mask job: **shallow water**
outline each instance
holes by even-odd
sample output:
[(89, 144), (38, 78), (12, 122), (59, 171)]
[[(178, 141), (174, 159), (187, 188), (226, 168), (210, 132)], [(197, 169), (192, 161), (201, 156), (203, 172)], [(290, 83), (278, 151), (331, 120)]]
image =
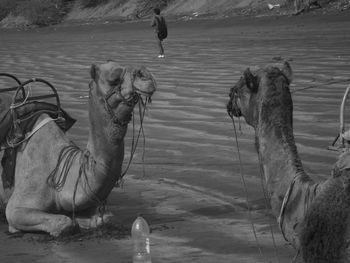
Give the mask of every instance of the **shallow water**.
[[(300, 19), (293, 17), (245, 20), (204, 21), (169, 23), (169, 37), (165, 42), (166, 59), (158, 59), (152, 32), (147, 23), (127, 24), (112, 24), (89, 26), (61, 26), (25, 31), (0, 31), (0, 72), (13, 73), (22, 80), (34, 77), (40, 77), (52, 82), (59, 92), (63, 107), (78, 121), (68, 134), (80, 145), (84, 146), (87, 136), (87, 94), (89, 79), (89, 69), (92, 63), (99, 63), (112, 59), (123, 64), (144, 64), (155, 76), (158, 86), (145, 120), (146, 143), (145, 162), (145, 178), (156, 181), (161, 179), (192, 190), (197, 190), (229, 203), (240, 204), (246, 202), (239, 172), (239, 164), (232, 123), (226, 112), (226, 104), (230, 87), (238, 80), (246, 67), (262, 66), (283, 59), (289, 60), (294, 72), (294, 80), (291, 86), (294, 104), (294, 132), (299, 152), (308, 172), (326, 179), (338, 154), (327, 149), (337, 134), (339, 125), (339, 108), (343, 93), (350, 82), (350, 20), (344, 16), (320, 17), (306, 16)], [(251, 204), (258, 210), (264, 208), (263, 196), (253, 139), (253, 130), (241, 120), (241, 130), (238, 134), (240, 151)], [(142, 177), (142, 142), (128, 174)], [(44, 92), (46, 88), (42, 86), (32, 86), (33, 92)], [(131, 128), (126, 138), (127, 146), (131, 144)], [(278, 246), (285, 246), (277, 232)], [(267, 216), (262, 219), (262, 226), (271, 220)], [(206, 211), (196, 210), (193, 213), (206, 215)], [(13, 85), (1, 79), (3, 86)], [(265, 248), (271, 253), (271, 244)], [(197, 246), (206, 247), (205, 243)]]

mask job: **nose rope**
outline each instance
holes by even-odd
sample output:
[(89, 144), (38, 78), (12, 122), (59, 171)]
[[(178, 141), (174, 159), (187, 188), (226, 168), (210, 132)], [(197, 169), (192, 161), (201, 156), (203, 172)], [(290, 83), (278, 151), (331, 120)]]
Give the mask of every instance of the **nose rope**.
[[(119, 179), (118, 178), (117, 186), (122, 186), (123, 184), (123, 178), (126, 174), (129, 169), (130, 166), (137, 148), (138, 142), (141, 135), (142, 133), (143, 141), (143, 148), (142, 161), (144, 166), (145, 141), (145, 138), (143, 124), (146, 108), (146, 106), (147, 102), (144, 102), (142, 106), (140, 104), (139, 107), (140, 127), (137, 136), (135, 136), (135, 117), (133, 113), (133, 131), (131, 147), (130, 156), (126, 167), (124, 171), (121, 175)], [(145, 176), (145, 170), (143, 165), (143, 173)], [(143, 105), (143, 109), (142, 111), (142, 107)]]
[[(237, 150), (239, 162), (239, 167), (241, 179), (244, 189), (246, 197), (246, 203), (247, 203), (249, 219), (258, 249), (260, 254), (263, 259), (265, 257), (264, 256), (258, 239), (256, 230), (251, 213), (251, 204), (250, 204), (248, 191), (243, 172), (243, 167), (238, 140), (236, 124), (235, 123), (233, 116), (230, 116), (231, 118), (234, 131), (235, 139)], [(263, 183), (263, 174), (261, 157), (262, 156), (258, 155), (259, 159), (260, 174), (261, 180), (264, 196), (266, 208), (268, 207), (267, 193)], [(278, 257), (276, 241), (271, 223), (269, 221), (269, 226), (271, 234), (272, 241), (274, 248), (274, 252), (277, 262), (280, 262)]]
[(264, 258), (262, 251), (257, 235), (256, 229), (252, 218), (251, 209), (251, 204), (250, 204), (248, 191), (245, 179), (243, 173), (243, 166), (241, 158), (240, 150), (238, 140), (236, 125), (235, 124), (234, 119), (232, 116), (231, 118), (234, 131), (235, 138), (235, 142), (237, 149), (239, 164), (239, 168), (241, 180), (243, 185), (245, 194), (246, 202), (248, 210), (249, 219), (252, 229), (253, 233), (261, 258)]

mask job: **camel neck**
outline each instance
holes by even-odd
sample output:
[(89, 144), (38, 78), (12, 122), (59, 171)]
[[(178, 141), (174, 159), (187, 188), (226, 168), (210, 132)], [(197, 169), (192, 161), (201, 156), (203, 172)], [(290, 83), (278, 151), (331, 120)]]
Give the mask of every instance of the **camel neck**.
[[(88, 143), (86, 148), (91, 154), (96, 162), (101, 164), (101, 166), (108, 167), (112, 170), (116, 172), (120, 173), (120, 171), (124, 156), (124, 137), (126, 133), (126, 127), (120, 127), (112, 122), (111, 117), (106, 110), (103, 103), (102, 105), (98, 99), (92, 100), (91, 98), (89, 105), (89, 134)], [(96, 98), (99, 96), (94, 96), (92, 97)]]
[(88, 154), (88, 164), (85, 168), (85, 176), (87, 176), (89, 184), (89, 191), (100, 200), (105, 200), (110, 192), (112, 190), (121, 174), (122, 162), (123, 162), (124, 146), (123, 141), (118, 145), (113, 145), (113, 146), (102, 143), (93, 139), (91, 134), (88, 143), (86, 147), (86, 151)]
[(88, 143), (86, 148), (94, 158), (95, 162), (99, 163), (103, 166), (110, 168), (108, 170), (120, 171), (121, 165), (123, 161), (124, 155), (124, 138), (117, 141), (113, 141), (113, 143), (108, 139), (107, 134), (104, 134), (103, 127), (97, 128), (96, 125), (94, 129), (90, 129), (90, 133)]
[[(94, 105), (90, 109), (89, 116), (90, 126), (88, 142), (86, 148), (93, 163), (89, 168), (87, 175), (89, 177), (90, 187), (92, 191), (100, 200), (104, 200), (108, 195), (115, 185), (120, 176), (124, 157), (124, 136), (120, 136), (118, 140), (114, 139), (113, 135), (119, 134), (119, 130), (117, 128), (106, 116), (107, 116), (103, 108), (99, 108)], [(125, 136), (126, 130), (120, 131)]]
[(303, 169), (302, 164), (297, 151), (293, 134), (292, 123), (281, 116), (281, 118), (273, 118), (275, 122), (263, 122), (256, 130), (256, 143), (261, 162), (263, 169), (268, 191), (272, 199), (272, 207), (275, 213), (278, 213), (284, 196), (292, 181), (299, 176), (304, 179), (309, 180)]

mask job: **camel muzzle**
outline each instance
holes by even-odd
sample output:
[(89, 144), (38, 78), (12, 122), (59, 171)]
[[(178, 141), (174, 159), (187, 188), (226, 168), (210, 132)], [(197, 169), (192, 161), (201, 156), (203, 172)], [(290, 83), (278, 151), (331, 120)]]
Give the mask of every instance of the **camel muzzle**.
[(241, 117), (242, 115), (242, 113), (236, 102), (236, 101), (235, 97), (230, 95), (230, 100), (228, 102), (226, 106), (228, 115), (232, 118), (233, 116), (237, 117)]

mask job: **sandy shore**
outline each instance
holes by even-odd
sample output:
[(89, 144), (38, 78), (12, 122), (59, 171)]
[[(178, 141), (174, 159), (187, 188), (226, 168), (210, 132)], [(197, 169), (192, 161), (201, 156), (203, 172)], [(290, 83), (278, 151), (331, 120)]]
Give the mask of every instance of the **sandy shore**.
[[(220, 262), (290, 262), (295, 253), (283, 239), (263, 197), (261, 182), (253, 140), (253, 130), (241, 121), (241, 131), (238, 135), (244, 175), (247, 185), (252, 212), (250, 216), (247, 210), (247, 202), (239, 171), (238, 156), (234, 141), (232, 124), (226, 113), (225, 106), (230, 88), (239, 78), (246, 67), (262, 66), (285, 59), (290, 61), (294, 71), (294, 81), (292, 85), (294, 108), (294, 131), (299, 152), (307, 171), (316, 178), (326, 178), (338, 154), (327, 150), (338, 131), (338, 112), (343, 93), (350, 81), (350, 14), (348, 10), (338, 14), (318, 15), (309, 14), (296, 17), (237, 18), (224, 20), (201, 20), (169, 23), (169, 37), (165, 42), (166, 58), (159, 61), (151, 29), (147, 23), (140, 23), (61, 26), (24, 31), (0, 30), (0, 72), (13, 73), (23, 80), (33, 77), (42, 77), (52, 82), (59, 91), (64, 108), (79, 120), (68, 135), (83, 147), (87, 137), (87, 119), (86, 100), (89, 78), (89, 66), (112, 58), (122, 64), (143, 64), (152, 71), (157, 81), (158, 89), (145, 120), (146, 143), (144, 176), (141, 157), (142, 146), (137, 152), (132, 165), (126, 177), (124, 187), (113, 190), (108, 202), (109, 208), (115, 215), (113, 223), (121, 228), (111, 230), (110, 235), (83, 235), (69, 241), (58, 241), (39, 234), (26, 234), (22, 236), (11, 236), (6, 233), (7, 227), (5, 223), (0, 223), (0, 262), (131, 262), (131, 243), (129, 229), (138, 212), (142, 212), (152, 227), (151, 248), (154, 262), (199, 262), (203, 263)], [(252, 231), (251, 221), (257, 230), (258, 243)], [(130, 147), (132, 132), (130, 128), (126, 141)], [(2, 86), (13, 85), (1, 79)], [(42, 93), (44, 87), (37, 86), (35, 90)]]

